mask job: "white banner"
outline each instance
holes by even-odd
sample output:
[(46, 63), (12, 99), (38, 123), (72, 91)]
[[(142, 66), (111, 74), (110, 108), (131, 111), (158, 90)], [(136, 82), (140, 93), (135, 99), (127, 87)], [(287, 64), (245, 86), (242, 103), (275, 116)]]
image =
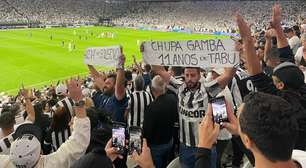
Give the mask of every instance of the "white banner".
[(201, 68), (210, 67), (232, 67), (239, 64), (239, 53), (235, 49), (235, 42), (231, 39), (211, 39), (207, 40), (199, 40), (177, 41), (150, 41), (144, 42), (144, 51), (142, 56), (145, 63), (153, 65), (173, 66), (194, 67), (203, 67)]
[(120, 46), (113, 46), (109, 47), (98, 47), (88, 48), (86, 51), (84, 58), (84, 63), (88, 65), (94, 65), (112, 67), (116, 67), (121, 51)]

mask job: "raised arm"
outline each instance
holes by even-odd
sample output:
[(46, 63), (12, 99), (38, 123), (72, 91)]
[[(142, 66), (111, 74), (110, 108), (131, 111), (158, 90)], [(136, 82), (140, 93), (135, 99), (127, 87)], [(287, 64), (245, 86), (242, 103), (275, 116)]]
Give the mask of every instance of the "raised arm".
[(246, 62), (249, 74), (251, 75), (251, 78), (252, 82), (256, 88), (260, 91), (267, 93), (274, 94), (276, 91), (276, 89), (271, 78), (262, 73), (262, 69), (261, 67), (259, 58), (256, 55), (254, 44), (252, 40), (250, 29), (247, 24), (239, 14), (237, 14), (236, 19), (244, 45), (245, 50)]
[(266, 62), (266, 58), (269, 52), (272, 47), (272, 38), (274, 35), (273, 31), (274, 32), (275, 32), (274, 29), (271, 29), (265, 32), (265, 39), (266, 43), (265, 44), (264, 55), (264, 59)]
[(94, 78), (94, 82), (96, 89), (98, 89), (102, 91), (104, 87), (104, 84), (105, 76), (101, 75), (92, 65), (88, 65), (88, 68), (92, 77)]
[(134, 63), (136, 66), (139, 73), (139, 74), (143, 74), (143, 69), (142, 68), (137, 62), (135, 55), (132, 55)]
[(165, 69), (163, 66), (153, 65), (152, 66), (152, 71), (156, 74), (161, 76), (165, 82), (169, 84), (171, 76)]
[[(165, 82), (169, 84), (171, 76), (165, 69), (163, 66), (155, 65), (150, 66), (152, 67), (152, 71), (157, 75), (160, 75), (163, 79)], [(143, 42), (140, 46), (140, 50), (142, 54), (144, 51), (144, 47)]]
[(122, 51), (121, 49), (121, 56), (119, 57), (119, 61), (116, 68), (117, 68), (117, 74), (115, 88), (115, 95), (117, 100), (122, 100), (125, 96), (126, 92), (125, 91), (125, 73), (124, 69), (125, 61), (125, 56)]
[(236, 72), (236, 69), (234, 68), (224, 68), (224, 73), (220, 76), (217, 78), (217, 81), (219, 85), (221, 88), (225, 88), (228, 84), (233, 78)]
[(48, 165), (52, 165), (55, 167), (71, 167), (73, 163), (81, 157), (85, 152), (89, 144), (90, 140), (90, 121), (86, 114), (84, 104), (80, 103), (80, 101), (82, 98), (81, 83), (75, 80), (70, 80), (67, 84), (69, 93), (69, 97), (73, 99), (75, 102), (79, 102), (74, 105), (74, 108), (76, 115), (74, 119), (73, 130), (72, 134), (67, 141), (64, 142), (57, 151), (49, 155), (43, 156), (45, 157), (45, 161)]
[(241, 37), (243, 41), (245, 52), (247, 68), (248, 68), (248, 73), (249, 71), (250, 75), (255, 75), (261, 73), (262, 71), (259, 58), (257, 57), (256, 52), (253, 41), (253, 39), (251, 36), (251, 31), (249, 27), (239, 13), (236, 14), (236, 19), (240, 32)]
[(93, 78), (100, 76), (99, 72), (91, 65), (87, 65), (91, 75), (93, 76)]
[(279, 4), (277, 4), (273, 6), (272, 11), (272, 20), (271, 24), (272, 28), (274, 28), (276, 32), (277, 42), (277, 47), (279, 48), (283, 48), (288, 46), (288, 42), (281, 26), (282, 17), (281, 14), (281, 8)]
[(275, 29), (277, 41), (277, 46), (279, 50), (280, 54), (280, 58), (281, 62), (285, 62), (288, 61), (294, 63), (294, 56), (292, 51), (289, 45), (285, 35), (281, 26), (282, 17), (281, 16), (281, 10), (280, 5), (274, 5), (272, 10), (273, 10), (271, 26)]
[(22, 96), (24, 97), (26, 106), (25, 108), (28, 116), (27, 115), (27, 120), (28, 120), (34, 123), (35, 121), (35, 111), (31, 101), (31, 91), (28, 90), (24, 88), (22, 88), (21, 93)]

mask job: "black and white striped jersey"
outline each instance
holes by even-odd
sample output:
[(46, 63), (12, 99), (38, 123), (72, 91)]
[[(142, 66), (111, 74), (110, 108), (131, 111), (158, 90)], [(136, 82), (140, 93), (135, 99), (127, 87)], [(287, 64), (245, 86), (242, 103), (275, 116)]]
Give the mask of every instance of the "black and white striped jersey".
[(13, 133), (9, 135), (5, 137), (4, 136), (1, 140), (0, 138), (0, 154), (3, 155), (9, 155), (11, 143), (13, 142), (15, 138), (13, 137), (14, 135), (14, 133)]
[(60, 107), (64, 107), (66, 111), (70, 113), (71, 118), (73, 118), (73, 116), (75, 116), (73, 108), (74, 103), (72, 99), (68, 97), (67, 97), (63, 99), (59, 101), (58, 101), (56, 105), (51, 108), (53, 109), (51, 110), (56, 111), (56, 109)]
[(66, 129), (58, 131), (53, 131), (51, 132), (52, 146), (52, 152), (58, 151), (57, 150), (71, 135), (71, 130), (70, 128), (66, 128)]
[(155, 99), (152, 91), (151, 84), (149, 85), (145, 88), (145, 90), (153, 99), (154, 100)]
[(236, 110), (238, 110), (237, 109), (243, 101), (243, 98), (251, 92), (254, 92), (258, 90), (254, 87), (254, 86), (250, 78), (250, 75), (244, 70), (240, 68), (238, 68), (234, 77), (232, 80), (229, 84), (229, 88), (231, 91), (233, 98), (234, 105)]
[[(170, 82), (171, 88), (178, 96), (178, 110), (179, 114), (180, 136), (180, 142), (186, 144), (184, 145), (195, 147), (198, 143), (198, 126), (201, 121), (205, 115), (208, 105), (208, 100), (209, 98), (205, 83), (203, 82), (206, 80), (200, 80), (200, 86), (196, 91), (192, 91), (187, 88), (185, 83), (176, 79), (171, 76)], [(214, 89), (209, 88), (215, 94), (218, 89)], [(208, 93), (211, 95), (211, 92)]]
[(130, 97), (130, 96), (134, 91), (134, 83), (133, 82), (127, 85), (125, 91), (126, 89), (126, 95), (129, 99)]
[(148, 106), (153, 100), (152, 96), (147, 92), (145, 91), (134, 91), (130, 96), (128, 104), (128, 111), (129, 109), (128, 118), (128, 125), (131, 126), (140, 126), (142, 127), (143, 122), (144, 112)]
[[(1, 138), (0, 141), (0, 153), (1, 155), (5, 155), (9, 154), (11, 144), (17, 137), (15, 133), (15, 132), (12, 133), (6, 136)], [(14, 125), (14, 130), (16, 130), (20, 125), (25, 124), (32, 123), (32, 121), (26, 120), (24, 122), (20, 124)]]

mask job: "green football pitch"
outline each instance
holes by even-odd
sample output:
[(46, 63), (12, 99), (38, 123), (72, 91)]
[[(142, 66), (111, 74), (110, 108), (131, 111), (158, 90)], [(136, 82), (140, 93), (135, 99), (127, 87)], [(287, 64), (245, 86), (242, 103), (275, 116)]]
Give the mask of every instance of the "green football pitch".
[[(9, 30), (0, 31), (0, 80), (0, 92), (16, 93), (22, 83), (27, 87), (40, 87), (44, 85), (54, 84), (59, 80), (63, 80), (73, 76), (88, 74), (87, 68), (83, 62), (84, 53), (86, 48), (91, 47), (103, 46), (122, 45), (125, 54), (127, 58), (127, 64), (132, 64), (131, 54), (135, 54), (140, 61), (141, 57), (139, 49), (139, 42), (149, 40), (182, 40), (197, 39), (224, 38), (219, 36), (181, 33), (168, 32), (148, 31), (120, 28), (98, 27), (83, 27), (79, 28), (57, 28), (35, 29)], [(115, 34), (115, 38), (97, 38), (103, 32), (111, 32)], [(75, 49), (71, 51), (68, 50), (69, 43), (75, 44)]]

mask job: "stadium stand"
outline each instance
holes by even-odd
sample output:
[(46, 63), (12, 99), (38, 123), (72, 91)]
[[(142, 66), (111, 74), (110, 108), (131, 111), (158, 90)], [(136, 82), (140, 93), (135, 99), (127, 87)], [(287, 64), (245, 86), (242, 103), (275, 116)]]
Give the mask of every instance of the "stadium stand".
[[(232, 32), (237, 30), (232, 18), (233, 11), (240, 11), (252, 26), (252, 30), (261, 30), (266, 27), (270, 17), (269, 12), (270, 7), (275, 2), (271, 1), (191, 1), (169, 2), (162, 2), (114, 1), (90, 0), (86, 1), (80, 0), (72, 0), (64, 1), (56, 0), (52, 1), (38, 0), (24, 1), (16, 0), (2, 0), (0, 3), (1, 7), (0, 16), (0, 22), (15, 22), (28, 20), (33, 22), (38, 21), (44, 24), (92, 24), (97, 23), (100, 17), (113, 19), (115, 24), (119, 26), (134, 27), (154, 27), (162, 29), (187, 29), (199, 32)], [(305, 10), (305, 1), (280, 1), (283, 8), (284, 22), (287, 26), (292, 26), (301, 19), (302, 16), (306, 15)]]
[[(228, 68), (220, 68), (202, 69), (198, 67), (167, 67), (137, 62), (135, 56), (133, 65), (127, 66), (123, 47), (115, 70), (99, 71), (92, 65), (87, 65), (88, 75), (63, 81), (40, 88), (27, 89), (23, 88), (15, 95), (0, 94), (0, 168), (48, 168), (52, 167), (63, 168), (133, 167), (152, 168), (178, 167), (187, 168), (238, 168), (242, 167), (271, 168), (306, 168), (306, 85), (305, 81), (306, 67), (306, 1), (281, 1), (277, 4), (273, 1), (181, 1), (169, 2), (134, 0), (127, 1), (95, 0), (0, 0), (0, 23), (23, 23), (38, 22), (45, 25), (96, 24), (102, 18), (110, 18), (117, 27), (149, 28), (163, 31), (186, 30), (193, 32), (210, 32), (239, 33), (239, 37), (232, 37), (235, 42), (235, 49), (240, 55), (239, 65)], [(225, 110), (227, 118), (222, 122), (215, 121), (212, 103), (218, 98), (225, 97), (226, 101), (221, 105)], [(139, 50), (144, 54), (144, 46), (140, 43)], [(293, 46), (298, 50), (293, 54)]]

